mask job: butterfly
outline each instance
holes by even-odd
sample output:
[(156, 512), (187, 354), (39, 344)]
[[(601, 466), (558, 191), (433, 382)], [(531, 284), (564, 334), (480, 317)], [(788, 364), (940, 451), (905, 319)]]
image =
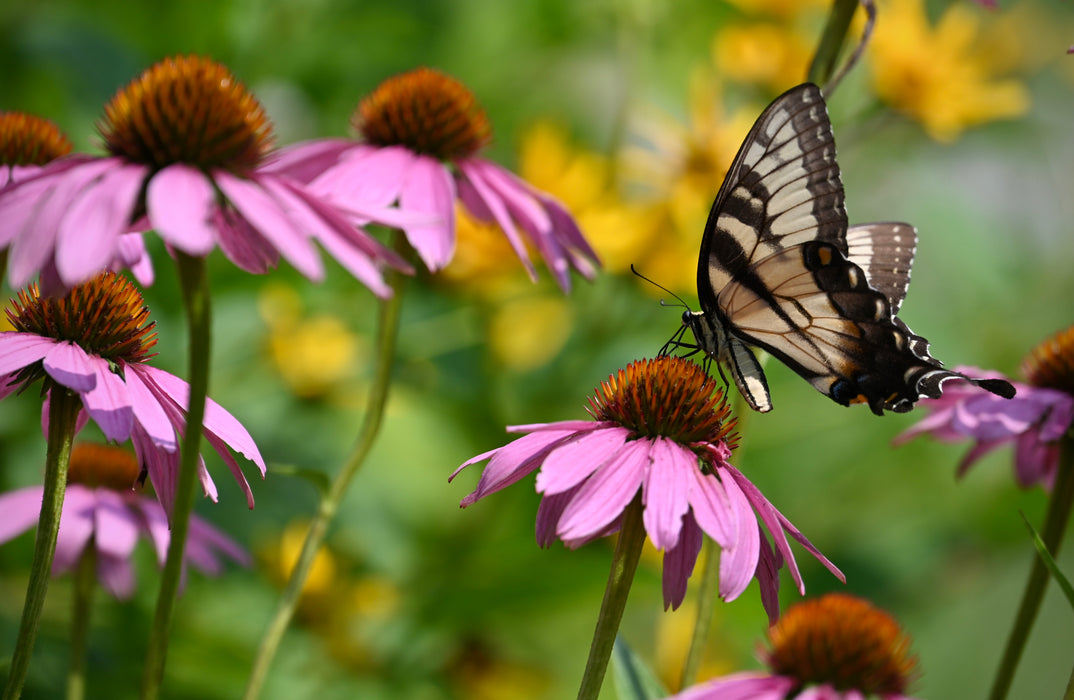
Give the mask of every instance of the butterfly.
[[(841, 405), (867, 403), (873, 413), (909, 411), (920, 397), (938, 398), (944, 381), (958, 376), (1004, 398), (1014, 397), (1014, 387), (1001, 379), (973, 379), (946, 368), (929, 354), (927, 340), (913, 333), (896, 314), (907, 292), (917, 237), (914, 227), (904, 223), (876, 223), (849, 227), (828, 109), (818, 86), (807, 83), (788, 90), (763, 111), (744, 141), (717, 194), (706, 223), (699, 256), (697, 283), (701, 312), (684, 311), (682, 326), (661, 352), (674, 347), (692, 348), (729, 370), (741, 394), (753, 409), (765, 413), (773, 407), (765, 375), (750, 346), (761, 348), (790, 367), (822, 393)], [(687, 329), (693, 333), (695, 345), (681, 341)]]

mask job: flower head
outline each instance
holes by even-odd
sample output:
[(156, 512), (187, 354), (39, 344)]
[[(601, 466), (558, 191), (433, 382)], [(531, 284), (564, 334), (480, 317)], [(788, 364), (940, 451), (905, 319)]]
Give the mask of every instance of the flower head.
[[(179, 463), (179, 437), (185, 430), (189, 387), (185, 381), (146, 363), (157, 338), (140, 294), (125, 277), (105, 272), (59, 299), (43, 297), (33, 285), (18, 294), (7, 314), (16, 331), (0, 332), (0, 399), (43, 379), (43, 393), (50, 398), (53, 391), (70, 391), (80, 396), (85, 415), (97, 424), (107, 439), (120, 442), (130, 439), (144, 471), (148, 474), (161, 502), (170, 515)], [(228, 447), (256, 463), (263, 477), (266, 466), (255, 444), (241, 423), (211, 400), (207, 400), (204, 428), (208, 442), (219, 453), (244, 491), (251, 509), (254, 499), (247, 481)], [(216, 486), (199, 458), (199, 476), (206, 494), (216, 501)]]
[[(206, 58), (187, 56), (160, 61), (119, 91), (105, 109), (99, 128), (109, 156), (76, 155), (53, 162), (35, 175), (21, 180), (0, 195), (0, 246), (12, 248), (9, 270), (12, 286), (23, 286), (40, 271), (50, 272), (66, 288), (83, 282), (121, 257), (125, 232), (155, 229), (170, 247), (193, 256), (205, 256), (216, 246), (241, 269), (257, 273), (266, 272), (282, 256), (308, 278), (319, 280), (324, 269), (312, 241), (318, 241), (347, 269), (380, 296), (390, 293), (377, 268), (386, 263), (406, 270), (406, 263), (296, 182), (264, 170), (262, 163), (272, 143), (272, 128), (259, 103), (225, 67)], [(372, 206), (361, 210), (363, 222), (380, 221), (393, 226), (408, 217)]]
[(833, 593), (792, 606), (768, 632), (770, 647), (764, 656), (771, 673), (745, 672), (705, 682), (674, 696), (675, 700), (714, 700), (733, 697), (742, 700), (859, 700), (872, 696), (893, 700), (907, 699), (906, 690), (914, 674), (916, 660), (910, 653), (910, 640), (891, 616), (864, 600), (849, 595)]
[[(139, 476), (139, 464), (135, 456), (122, 448), (92, 443), (78, 443), (71, 452), (67, 487), (62, 510), (53, 566), (53, 576), (75, 569), (83, 557), (92, 551), (96, 558), (97, 576), (103, 586), (119, 599), (129, 598), (134, 593), (135, 577), (131, 558), (139, 537), (149, 539), (156, 549), (159, 565), (163, 565), (170, 539), (168, 520), (159, 502), (131, 490)], [(184, 562), (210, 575), (221, 573), (223, 557), (244, 565), (249, 565), (249, 556), (236, 542), (197, 516), (192, 516)], [(32, 486), (0, 495), (0, 511), (6, 515), (0, 522), (0, 543), (7, 541), (37, 524), (44, 487)]]
[[(734, 424), (722, 393), (697, 364), (671, 356), (633, 363), (603, 383), (588, 403), (594, 421), (572, 421), (509, 427), (508, 431), (528, 433), (514, 442), (466, 461), (451, 478), (468, 465), (489, 460), (474, 492), (461, 501), (463, 508), (537, 471), (536, 490), (543, 495), (536, 526), (538, 544), (547, 547), (556, 536), (572, 549), (618, 530), (624, 509), (641, 493), (644, 527), (655, 547), (664, 551), (664, 605), (678, 608), (706, 533), (720, 546), (720, 596), (733, 601), (756, 575), (765, 606), (773, 621), (778, 615), (778, 570), (785, 561), (800, 591), (805, 590), (786, 535), (790, 534), (842, 580), (842, 576), (729, 460), (735, 443)], [(775, 547), (764, 537), (758, 516), (771, 534)]]
[(313, 141), (281, 151), (272, 168), (308, 184), (311, 189), (360, 221), (362, 207), (385, 207), (397, 202), (402, 209), (428, 214), (427, 218), (401, 227), (428, 270), (437, 271), (452, 259), (456, 244), (455, 203), (457, 199), (476, 219), (499, 226), (532, 278), (537, 276), (527, 252), (527, 243), (538, 250), (562, 289), (569, 290), (571, 267), (591, 278), (598, 258), (561, 202), (538, 190), (496, 164), (479, 157), (479, 152), (491, 139), (491, 126), (472, 93), (460, 81), (433, 69), (421, 68), (387, 79), (360, 103), (352, 123), (363, 139), (358, 142), (346, 140)]
[(72, 144), (63, 132), (49, 120), (29, 114), (18, 112), (0, 112), (0, 164), (6, 171), (6, 177), (0, 178), (0, 187), (35, 172), (42, 166), (69, 153), (72, 149)]
[[(1005, 444), (1013, 442), (1015, 446), (1015, 477), (1021, 487), (1037, 484), (1050, 488), (1054, 481), (1059, 459), (1060, 439), (1067, 435), (1074, 423), (1074, 326), (1046, 340), (1031, 352), (1022, 365), (1029, 384), (1014, 383), (1018, 394), (1012, 399), (1002, 399), (961, 380), (951, 379), (942, 398), (922, 400), (921, 405), (930, 410), (930, 415), (895, 438), (897, 445), (926, 432), (941, 441), (952, 442), (968, 438), (976, 443), (960, 462), (957, 473), (961, 476), (982, 456)], [(1003, 378), (1000, 374), (962, 366), (956, 370), (975, 378)]]

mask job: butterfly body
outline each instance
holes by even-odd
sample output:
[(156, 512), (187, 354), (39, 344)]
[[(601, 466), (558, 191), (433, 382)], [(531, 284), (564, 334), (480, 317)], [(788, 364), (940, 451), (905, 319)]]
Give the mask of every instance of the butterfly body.
[[(874, 413), (908, 411), (921, 396), (938, 397), (942, 381), (963, 375), (946, 369), (928, 353), (928, 341), (912, 332), (896, 315), (907, 289), (917, 237), (909, 223), (876, 223), (848, 228), (840, 173), (835, 158), (835, 144), (823, 98), (818, 87), (806, 83), (783, 94), (762, 113), (739, 151), (712, 205), (701, 246), (697, 282), (701, 311), (684, 313), (682, 330), (691, 330), (698, 349), (730, 371), (742, 395), (756, 411), (772, 409), (766, 378), (750, 347), (765, 349), (839, 404), (866, 403)], [(1013, 387), (999, 379), (976, 382), (993, 393), (1013, 396)]]

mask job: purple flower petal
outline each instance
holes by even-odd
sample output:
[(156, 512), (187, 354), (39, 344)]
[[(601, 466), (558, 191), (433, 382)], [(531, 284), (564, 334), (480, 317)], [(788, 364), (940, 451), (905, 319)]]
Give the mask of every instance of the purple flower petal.
[(53, 575), (74, 569), (78, 563), (93, 534), (93, 519), (97, 501), (95, 490), (76, 484), (71, 484), (66, 490), (64, 501), (61, 512), (60, 521), (53, 561), (52, 571)]
[(98, 357), (90, 356), (90, 360), (96, 365), (96, 373), (97, 383), (95, 387), (82, 395), (83, 404), (91, 417), (109, 440), (120, 442), (125, 441), (129, 438), (134, 419), (134, 414), (126, 384), (119, 376), (112, 372), (107, 361)]
[(222, 565), (219, 555), (226, 557), (239, 564), (248, 567), (251, 563), (251, 558), (248, 552), (232, 539), (196, 515), (192, 515), (186, 557), (193, 566), (208, 574), (215, 575), (221, 573)]
[(759, 527), (749, 501), (736, 482), (724, 467), (718, 467), (717, 472), (729, 502), (731, 514), (736, 525), (737, 539), (731, 547), (723, 547), (720, 558), (719, 591), (721, 599), (731, 602), (744, 592), (755, 572), (760, 555), (761, 540)]
[(628, 430), (622, 427), (596, 430), (579, 436), (568, 441), (557, 447), (546, 457), (536, 480), (537, 492), (548, 495), (564, 491), (581, 482), (621, 449), (630, 434)]
[(23, 332), (7, 331), (0, 333), (0, 374), (10, 375), (27, 366), (44, 359), (58, 342), (54, 339)]
[(164, 240), (179, 250), (193, 256), (204, 257), (214, 248), (216, 237), (213, 225), (212, 211), (215, 207), (216, 194), (212, 184), (201, 170), (182, 163), (175, 163), (164, 168), (150, 178), (146, 191), (146, 204), (148, 217), (152, 226)]
[(43, 496), (43, 486), (31, 486), (0, 494), (0, 512), (3, 516), (0, 520), (0, 544), (4, 543), (35, 526), (39, 519)]
[(474, 491), (463, 499), (460, 506), (467, 507), (481, 498), (504, 488), (520, 480), (539, 467), (549, 452), (557, 447), (563, 442), (574, 437), (576, 431), (565, 430), (561, 431), (548, 431), (524, 436), (504, 446), (473, 458), (462, 465), (449, 477), (449, 481), (467, 466), (490, 458), (489, 463), (484, 470)]
[(713, 474), (705, 474), (696, 468), (689, 471), (693, 482), (688, 491), (690, 505), (695, 519), (704, 532), (710, 536), (720, 547), (731, 547), (737, 541), (738, 531), (738, 520), (731, 512), (730, 502), (722, 484)]
[(98, 381), (98, 373), (99, 365), (78, 344), (68, 341), (57, 341), (42, 360), (44, 368), (51, 378), (63, 385), (79, 393), (87, 392), (94, 388)]
[(143, 239), (142, 235), (137, 233), (128, 233), (119, 237), (118, 258), (113, 264), (111, 269), (118, 272), (122, 267), (129, 268), (132, 274), (141, 286), (148, 287), (153, 284), (155, 277), (154, 269)]
[(274, 199), (256, 182), (236, 177), (222, 171), (215, 171), (213, 175), (217, 184), (244, 219), (263, 236), (302, 274), (313, 281), (321, 281), (324, 275), (323, 265), (317, 252), (305, 233), (297, 230), (295, 223), (280, 204)]
[(121, 494), (107, 489), (97, 489), (97, 503), (94, 513), (95, 537), (95, 545), (98, 551), (107, 556), (125, 560), (132, 554), (139, 538), (140, 524), (136, 513), (128, 505)]
[(556, 538), (559, 523), (564, 512), (575, 496), (581, 490), (582, 484), (563, 492), (543, 497), (540, 502), (536, 518), (535, 531), (536, 541), (541, 548), (548, 548)]
[(127, 600), (132, 597), (135, 589), (135, 579), (133, 566), (128, 559), (117, 559), (103, 555), (98, 562), (97, 575), (103, 587), (119, 600)]
[(557, 531), (563, 541), (591, 538), (620, 517), (625, 509), (635, 497), (644, 482), (650, 462), (650, 444), (645, 440), (638, 440), (627, 443), (621, 448), (584, 481), (559, 519)]
[[(473, 167), (474, 160), (460, 160), (457, 165), (465, 177), (465, 182), (471, 187), (465, 188), (460, 181), (459, 194), (463, 204), (481, 219), (481, 208), (490, 213), (506, 236), (510, 245), (533, 281), (537, 281), (537, 274), (505, 204), (498, 196), (490, 185), (484, 180), (480, 169)], [(471, 206), (476, 202), (480, 202), (480, 206)]]
[(178, 443), (175, 430), (165, 410), (143, 378), (143, 371), (149, 366), (145, 365), (124, 365), (125, 381), (135, 420), (140, 427), (142, 433), (156, 449), (174, 453), (178, 451)]
[(227, 258), (242, 270), (255, 274), (263, 274), (277, 265), (279, 258), (278, 251), (244, 219), (233, 210), (216, 208), (213, 213), (214, 223), (218, 238), (218, 245)]
[(690, 472), (698, 470), (696, 454), (686, 450), (673, 441), (660, 437), (651, 441), (648, 473), (645, 478), (643, 490), (645, 529), (657, 550), (667, 550), (675, 546), (679, 539), (683, 518), (689, 508), (688, 494), (691, 483)]
[(794, 678), (758, 672), (740, 672), (701, 683), (673, 696), (667, 700), (782, 700), (788, 696), (799, 682)]
[(354, 201), (365, 204), (386, 207), (397, 201), (409, 176), (412, 165), (419, 156), (402, 145), (372, 148), (354, 149), (341, 158), (338, 163), (310, 182), (309, 190), (313, 193), (324, 197), (336, 204), (345, 206)]
[(83, 282), (107, 268), (116, 254), (119, 237), (128, 230), (147, 171), (146, 166), (122, 165), (111, 169), (97, 181), (85, 189), (82, 194), (69, 205), (59, 227), (56, 243), (56, 267), (65, 283), (72, 286)]
[(666, 551), (663, 558), (662, 589), (665, 609), (678, 609), (685, 597), (689, 578), (693, 571), (703, 543), (703, 533), (693, 518), (688, 516), (683, 521), (680, 538), (677, 543)]
[(435, 217), (433, 224), (404, 226), (408, 240), (417, 252), (430, 272), (436, 272), (452, 259), (456, 245), (454, 205), (456, 194), (453, 178), (445, 167), (435, 159), (425, 156), (419, 156), (414, 163), (401, 195), (399, 203), (402, 209), (410, 211), (428, 213)]
[(301, 183), (308, 183), (315, 179), (339, 161), (342, 155), (356, 148), (355, 142), (348, 139), (330, 139), (326, 138), (297, 143), (274, 151), (267, 156), (260, 169), (264, 172), (269, 172), (285, 176)]

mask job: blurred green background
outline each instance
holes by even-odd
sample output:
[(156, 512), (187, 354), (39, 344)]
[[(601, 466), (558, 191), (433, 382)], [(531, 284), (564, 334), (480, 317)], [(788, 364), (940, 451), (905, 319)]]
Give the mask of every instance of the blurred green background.
[[(573, 698), (581, 675), (610, 560), (609, 544), (539, 550), (532, 535), (538, 499), (531, 478), (464, 511), (457, 504), (476, 484), (477, 466), (447, 484), (457, 464), (507, 441), (504, 425), (581, 418), (592, 387), (635, 358), (652, 356), (679, 325), (679, 310), (662, 307), (652, 289), (624, 270), (631, 261), (694, 304), (693, 275), (701, 232), (694, 189), (707, 208), (720, 177), (694, 165), (707, 158), (725, 169), (748, 124), (773, 95), (800, 80), (828, 9), (825, 2), (485, 0), (127, 2), (7, 0), (0, 8), (0, 109), (32, 112), (54, 120), (83, 150), (98, 151), (93, 125), (114, 92), (155, 61), (176, 53), (202, 53), (226, 64), (265, 104), (281, 143), (344, 134), (356, 102), (386, 77), (422, 65), (438, 67), (468, 84), (485, 108), (496, 132), (488, 156), (523, 173), (561, 173), (559, 198), (592, 216), (579, 216), (608, 270), (563, 298), (544, 269), (536, 286), (509, 256), (471, 264), (461, 235), (458, 268), (418, 278), (407, 290), (391, 401), (381, 438), (345, 503), (298, 619), (283, 643), (263, 698)], [(973, 364), (1018, 376), (1019, 361), (1038, 341), (1073, 322), (1074, 96), (1074, 13), (1066, 3), (1006, 0), (992, 13), (967, 0), (928, 3), (881, 1), (877, 48), (886, 19), (925, 14), (935, 45), (889, 35), (905, 56), (869, 52), (829, 101), (852, 221), (905, 220), (918, 226), (920, 241), (910, 293), (900, 314), (948, 365)], [(940, 445), (923, 438), (894, 450), (890, 440), (924, 414), (875, 416), (829, 402), (783, 366), (767, 365), (775, 411), (746, 418), (743, 450), (731, 460), (848, 576), (845, 587), (796, 547), (809, 595), (845, 589), (893, 612), (911, 634), (921, 662), (913, 696), (936, 699), (982, 697), (991, 680), (1033, 554), (1018, 511), (1041, 523), (1046, 494), (1014, 487), (1009, 450), (999, 450), (957, 482), (953, 470), (968, 445)], [(253, 484), (258, 507), (250, 512), (214, 454), (210, 466), (220, 488), (220, 503), (199, 502), (196, 511), (252, 549), (258, 564), (211, 579), (193, 573), (177, 608), (164, 697), (233, 699), (241, 693), (258, 640), (279, 595), (282, 563), (316, 504), (314, 489), (273, 464), (334, 472), (356, 436), (371, 364), (376, 303), (334, 262), (323, 285), (311, 285), (286, 265), (264, 277), (247, 276), (216, 253), (210, 262), (215, 328), (211, 395), (247, 425), (270, 465), (269, 477)], [(149, 546), (142, 546), (137, 596), (125, 604), (99, 594), (90, 639), (89, 697), (136, 697), (158, 578)], [(692, 611), (662, 612), (659, 557), (644, 559), (627, 610), (622, 635), (667, 678), (675, 678), (689, 634)], [(1051, 590), (1010, 697), (1057, 697), (1066, 685), (1074, 655), (1073, 611)], [(0, 402), (0, 489), (39, 483), (44, 450), (38, 401), (31, 393)], [(739, 600), (718, 606), (706, 664), (708, 674), (753, 668), (766, 623), (755, 584)], [(58, 696), (67, 664), (70, 580), (53, 583), (24, 698)], [(159, 327), (158, 366), (185, 373), (185, 339), (175, 277), (162, 246), (152, 242), (158, 281), (145, 294)], [(0, 547), (0, 658), (9, 658), (28, 574), (31, 534)], [(944, 133), (928, 120), (949, 99), (964, 105), (976, 98), (986, 106)], [(631, 168), (639, 151), (669, 167), (661, 176)], [(884, 67), (917, 79), (902, 101)], [(533, 135), (536, 125), (552, 125), (564, 155)], [(987, 88), (1002, 81), (1024, 92), (1025, 103)], [(799, 597), (784, 580), (783, 606)], [(1059, 564), (1074, 574), (1069, 547)], [(679, 160), (660, 143), (679, 144)]]

